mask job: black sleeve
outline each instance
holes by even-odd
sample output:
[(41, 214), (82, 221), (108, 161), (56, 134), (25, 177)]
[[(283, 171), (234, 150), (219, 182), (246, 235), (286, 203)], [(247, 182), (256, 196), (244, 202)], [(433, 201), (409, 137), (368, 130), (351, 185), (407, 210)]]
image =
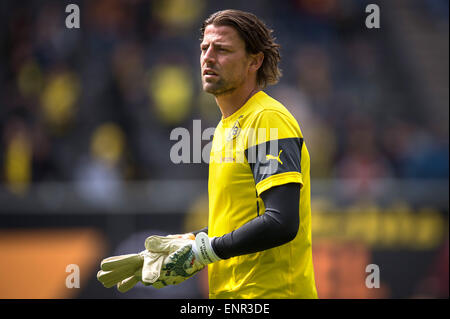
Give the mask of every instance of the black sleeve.
[(299, 213), (300, 184), (293, 183), (283, 185), (271, 188), (261, 194), (265, 207), (265, 213), (255, 218), (232, 232), (216, 238), (212, 241), (212, 246), (217, 255), (223, 259), (257, 252), (272, 248), (286, 243), (292, 240), (296, 237), (300, 225)]

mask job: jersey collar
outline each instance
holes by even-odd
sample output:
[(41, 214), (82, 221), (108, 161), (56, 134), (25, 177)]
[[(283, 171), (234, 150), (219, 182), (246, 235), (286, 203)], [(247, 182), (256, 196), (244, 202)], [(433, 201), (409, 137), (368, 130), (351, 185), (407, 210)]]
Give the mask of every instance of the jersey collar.
[(234, 123), (246, 110), (253, 102), (254, 100), (258, 98), (258, 96), (265, 94), (262, 90), (260, 90), (248, 99), (246, 103), (230, 116), (224, 119), (222, 115), (221, 121), (223, 125), (227, 125), (231, 123)]

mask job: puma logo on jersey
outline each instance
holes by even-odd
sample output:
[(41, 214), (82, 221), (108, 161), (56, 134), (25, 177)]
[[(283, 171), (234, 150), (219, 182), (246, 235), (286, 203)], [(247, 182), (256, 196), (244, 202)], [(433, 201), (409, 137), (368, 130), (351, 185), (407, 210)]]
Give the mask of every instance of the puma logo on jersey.
[(278, 153), (278, 157), (276, 157), (270, 154), (266, 155), (266, 160), (275, 159), (281, 164), (282, 164), (284, 163), (280, 160), (280, 156), (283, 150), (280, 150), (279, 155)]

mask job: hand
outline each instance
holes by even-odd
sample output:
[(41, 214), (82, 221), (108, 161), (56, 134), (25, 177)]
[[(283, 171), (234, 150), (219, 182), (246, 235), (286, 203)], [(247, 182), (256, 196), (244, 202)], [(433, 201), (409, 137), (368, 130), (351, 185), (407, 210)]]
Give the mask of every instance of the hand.
[[(154, 247), (152, 252), (147, 249), (147, 251), (152, 257), (149, 261), (149, 265), (140, 269), (133, 275), (118, 283), (117, 286), (118, 290), (122, 292), (126, 292), (135, 286), (138, 282), (142, 282), (145, 286), (151, 285), (155, 288), (162, 288), (170, 284), (174, 284), (171, 278), (166, 278), (166, 276), (161, 276), (163, 260), (171, 253), (175, 251), (180, 247), (184, 246), (189, 241), (195, 239), (195, 235), (191, 233), (187, 233), (185, 234), (179, 234), (164, 236), (149, 236), (152, 238)], [(157, 278), (153, 277), (150, 275), (144, 276), (146, 269), (152, 269), (152, 267), (158, 267), (159, 272)], [(143, 275), (144, 278), (152, 277), (151, 281), (142, 279)], [(157, 258), (156, 262), (152, 261)]]
[(106, 288), (110, 288), (116, 285), (119, 291), (123, 292), (127, 291), (140, 281), (147, 285), (154, 283), (159, 277), (161, 268), (164, 258), (161, 254), (152, 253), (145, 250), (137, 254), (130, 254), (110, 257), (103, 260), (101, 264), (101, 269), (97, 274), (97, 278)]
[(191, 277), (204, 268), (207, 264), (221, 260), (215, 253), (211, 246), (211, 241), (207, 234), (203, 233), (199, 233), (195, 238), (195, 240), (191, 239), (176, 242), (164, 240), (158, 236), (151, 236), (145, 241), (145, 246), (148, 251), (166, 254), (165, 253), (169, 252), (168, 256), (164, 258), (159, 278), (153, 286), (162, 287), (168, 285), (175, 285), (180, 283)]
[(97, 278), (106, 288), (110, 288), (117, 284), (118, 291), (125, 292), (134, 287), (138, 282), (142, 282), (145, 286), (152, 285), (157, 288), (165, 286), (160, 282), (156, 282), (159, 277), (164, 259), (173, 251), (177, 250), (180, 246), (184, 245), (187, 240), (195, 238), (194, 234), (176, 234), (178, 235), (160, 236), (153, 236), (165, 239), (161, 240), (161, 252), (152, 252), (145, 250), (137, 254), (130, 254), (110, 257), (103, 260), (101, 264), (101, 269), (97, 274)]

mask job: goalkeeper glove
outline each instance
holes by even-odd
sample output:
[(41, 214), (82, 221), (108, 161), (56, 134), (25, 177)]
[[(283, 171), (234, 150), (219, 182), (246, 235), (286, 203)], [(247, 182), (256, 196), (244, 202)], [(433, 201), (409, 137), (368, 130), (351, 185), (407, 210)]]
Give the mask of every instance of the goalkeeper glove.
[[(214, 251), (211, 245), (212, 238), (211, 240), (206, 233), (200, 232), (195, 238), (195, 240), (187, 240), (183, 243), (179, 242), (175, 244), (163, 240), (158, 236), (151, 236), (146, 239), (145, 246), (148, 251), (152, 252), (169, 253), (169, 255), (164, 259), (159, 279), (156, 281), (160, 285), (175, 285), (180, 283), (191, 277), (199, 271), (203, 269), (207, 264), (221, 260)], [(169, 243), (172, 247), (167, 247)]]
[[(121, 292), (126, 292), (135, 286), (138, 282), (142, 282), (145, 286), (152, 285), (159, 289), (164, 285), (156, 281), (160, 276), (161, 267), (165, 257), (169, 254), (169, 250), (164, 254), (152, 252), (145, 250), (137, 254), (130, 254), (110, 257), (103, 260), (101, 264), (101, 270), (97, 273), (97, 278), (106, 288), (110, 288), (117, 284), (117, 289)], [(166, 249), (176, 250), (179, 246), (184, 244), (186, 240), (195, 238), (194, 234), (185, 234), (181, 235), (171, 235), (164, 237)]]
[(119, 291), (124, 292), (132, 288), (137, 282), (141, 281), (145, 284), (152, 284), (158, 279), (164, 258), (162, 255), (149, 252), (145, 250), (137, 254), (130, 254), (110, 257), (103, 260), (101, 264), (101, 269), (97, 274), (97, 279), (107, 288), (111, 288), (116, 284)]

